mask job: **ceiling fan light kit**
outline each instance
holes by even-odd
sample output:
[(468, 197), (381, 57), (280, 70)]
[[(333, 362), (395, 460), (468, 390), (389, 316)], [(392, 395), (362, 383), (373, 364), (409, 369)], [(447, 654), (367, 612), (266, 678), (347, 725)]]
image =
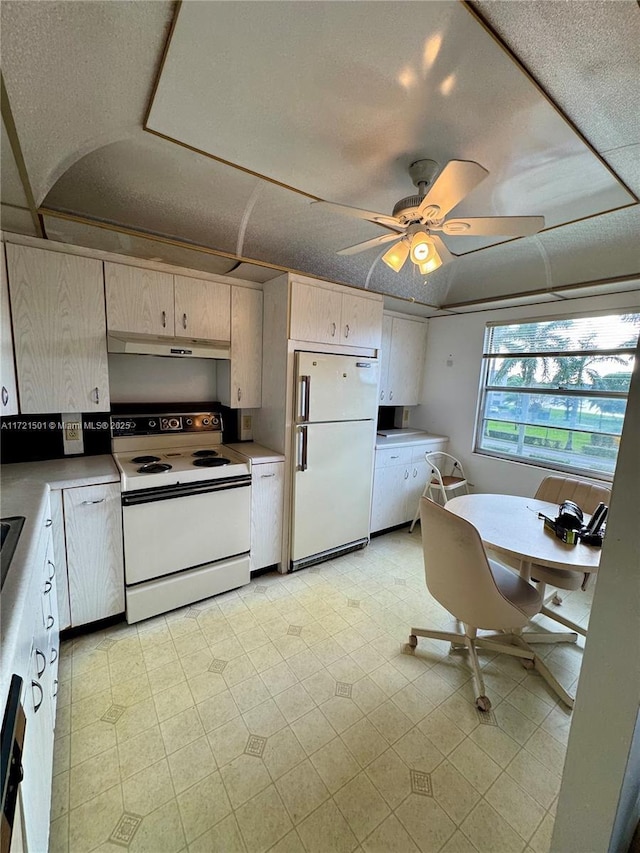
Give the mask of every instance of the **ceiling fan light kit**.
[(382, 261), (397, 273), (401, 270), (409, 256), (424, 276), (454, 259), (442, 240), (430, 232), (439, 232), (453, 236), (500, 236), (519, 237), (532, 235), (543, 229), (545, 224), (543, 216), (470, 217), (457, 220), (446, 220), (446, 215), (489, 175), (488, 171), (474, 161), (450, 160), (441, 171), (433, 160), (417, 160), (409, 166), (409, 173), (419, 194), (406, 197), (396, 203), (391, 215), (321, 201), (316, 203), (330, 207), (339, 212), (372, 222), (393, 232), (338, 251), (338, 254), (354, 254), (392, 240), (398, 241), (382, 256)]

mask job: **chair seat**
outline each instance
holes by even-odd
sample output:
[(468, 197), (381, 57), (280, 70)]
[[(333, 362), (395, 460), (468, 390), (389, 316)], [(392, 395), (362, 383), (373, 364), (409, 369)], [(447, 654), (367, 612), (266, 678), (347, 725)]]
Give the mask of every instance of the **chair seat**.
[[(464, 478), (452, 476), (442, 476), (442, 481), (445, 488), (457, 484), (462, 484), (466, 482)], [(438, 479), (432, 479), (431, 484), (435, 486), (439, 485)]]
[(526, 618), (531, 618), (540, 611), (542, 602), (541, 597), (537, 590), (519, 576), (505, 566), (489, 558), (489, 563), (494, 580), (502, 595), (512, 603)]
[(548, 584), (554, 587), (566, 590), (574, 590), (578, 589), (582, 586), (584, 579), (584, 573), (561, 569), (548, 568), (540, 565), (534, 564), (531, 568), (531, 575), (534, 580)]

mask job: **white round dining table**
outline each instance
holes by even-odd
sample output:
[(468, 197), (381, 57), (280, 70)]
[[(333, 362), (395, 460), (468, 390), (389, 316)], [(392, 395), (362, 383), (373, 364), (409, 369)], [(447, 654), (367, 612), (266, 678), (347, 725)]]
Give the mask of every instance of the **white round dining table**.
[(485, 545), (496, 552), (505, 554), (520, 563), (520, 573), (525, 579), (529, 580), (531, 564), (586, 573), (598, 572), (601, 549), (581, 542), (569, 546), (544, 527), (544, 520), (538, 517), (539, 512), (553, 519), (559, 511), (556, 504), (527, 497), (495, 494), (476, 493), (452, 498), (445, 505), (447, 510), (467, 520), (476, 527)]

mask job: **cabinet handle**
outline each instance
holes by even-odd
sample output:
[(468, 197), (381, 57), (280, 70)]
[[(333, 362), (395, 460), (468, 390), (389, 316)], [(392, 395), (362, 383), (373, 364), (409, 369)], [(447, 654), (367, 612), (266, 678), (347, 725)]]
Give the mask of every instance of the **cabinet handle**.
[(52, 581), (48, 579), (48, 580), (45, 581), (44, 590), (44, 594), (46, 595), (50, 593), (52, 588)]
[(242, 388), (238, 387), (237, 394), (237, 400), (240, 401), (241, 399), (242, 394), (241, 393), (241, 389)]
[(391, 456), (390, 459), (397, 459), (400, 457), (396, 455), (397, 456)]
[(94, 398), (94, 402), (98, 405), (100, 401), (99, 390), (98, 386), (96, 386), (93, 391)]
[(162, 325), (163, 328), (166, 328), (166, 311), (163, 310), (161, 313), (161, 317)]
[(84, 500), (81, 505), (90, 505), (99, 504), (105, 501), (105, 500), (104, 496), (103, 498), (95, 500)]
[(345, 338), (348, 338), (350, 329), (349, 324), (346, 324), (345, 329)]
[(41, 658), (42, 662), (41, 668), (39, 662), (36, 663), (37, 673), (37, 677), (41, 678), (45, 671), (46, 667), (46, 657), (43, 652), (38, 649), (35, 649), (36, 659)]
[(381, 391), (380, 395), (380, 399), (381, 401), (384, 400), (385, 396), (385, 392), (383, 391)]
[(392, 400), (393, 400), (393, 391), (391, 391), (389, 395), (389, 399)]
[(44, 693), (42, 688), (40, 684), (36, 680), (32, 680), (32, 688), (37, 688), (40, 693), (40, 697), (37, 704), (34, 699), (34, 713), (37, 713), (41, 706), (44, 697)]
[(55, 620), (52, 614), (47, 617), (47, 622), (46, 626), (47, 630), (51, 629), (55, 623)]
[(336, 331), (336, 323), (334, 322), (332, 323), (332, 327), (331, 336), (334, 337), (335, 337)]
[(56, 648), (52, 648), (52, 652), (50, 661), (50, 665), (53, 665), (56, 661), (58, 657), (58, 649)]
[(49, 529), (52, 525), (52, 519), (47, 519), (45, 523), (45, 527)]
[(58, 679), (55, 679), (54, 682), (53, 698), (56, 698), (58, 693), (58, 683), (59, 685)]
[(262, 473), (261, 478), (271, 478), (275, 476), (274, 472), (269, 474), (263, 474)]
[(407, 469), (405, 472), (404, 478), (405, 480), (409, 478), (409, 473)]
[(49, 576), (49, 580), (52, 581), (55, 576), (55, 567), (54, 563), (50, 560), (48, 560), (48, 564), (51, 568)]
[(417, 469), (414, 469), (413, 472), (413, 477), (416, 478), (417, 476)]
[(187, 325), (187, 315), (185, 312), (183, 315), (183, 329), (185, 329), (186, 331)]
[(7, 388), (4, 386), (2, 386), (2, 404), (3, 406), (7, 406), (9, 400), (9, 396)]
[(299, 447), (299, 462), (297, 466), (297, 470), (303, 472), (307, 470), (308, 463), (307, 432), (307, 426), (300, 426), (299, 429), (300, 442)]

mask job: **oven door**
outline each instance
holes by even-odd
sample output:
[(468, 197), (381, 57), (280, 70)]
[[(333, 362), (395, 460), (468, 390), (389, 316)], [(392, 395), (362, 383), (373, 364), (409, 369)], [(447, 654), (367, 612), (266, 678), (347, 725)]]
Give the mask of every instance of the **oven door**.
[(124, 493), (122, 497), (125, 570), (126, 585), (132, 585), (179, 571), (248, 552), (250, 547), (250, 523), (251, 489), (250, 476), (245, 479), (223, 482), (218, 481)]

